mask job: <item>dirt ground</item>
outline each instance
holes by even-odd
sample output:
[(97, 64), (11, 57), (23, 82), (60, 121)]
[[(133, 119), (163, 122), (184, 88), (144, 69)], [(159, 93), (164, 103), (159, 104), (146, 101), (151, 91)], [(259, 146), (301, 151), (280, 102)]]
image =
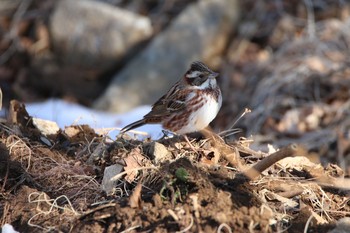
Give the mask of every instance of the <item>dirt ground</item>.
[[(103, 92), (109, 80), (121, 67), (99, 76), (94, 72), (89, 76), (80, 69), (67, 67), (55, 78), (47, 75), (51, 85), (42, 85), (33, 71), (36, 55), (53, 53), (48, 35), (39, 31), (49, 31), (47, 20), (55, 1), (35, 0), (24, 15), (19, 32), (11, 39), (14, 13), (0, 16), (0, 85), (3, 93), (2, 106), (8, 110), (8, 119), (0, 119), (0, 224), (10, 223), (18, 232), (260, 232), (328, 232), (338, 226), (338, 232), (347, 232), (350, 226), (346, 217), (350, 217), (350, 91), (349, 49), (350, 45), (350, 4), (346, 1), (301, 1), (241, 1), (242, 13), (240, 24), (230, 41), (220, 63), (220, 85), (223, 95), (223, 105), (212, 126), (219, 135), (209, 131), (192, 137), (193, 151), (182, 137), (139, 141), (127, 135), (112, 139), (97, 133), (87, 125), (74, 125), (50, 134), (38, 128), (21, 103), (9, 101), (13, 99), (29, 102), (54, 97), (89, 105)], [(137, 1), (120, 1), (120, 7), (126, 7), (151, 18), (155, 31), (160, 33), (191, 1)], [(83, 93), (66, 91), (78, 89), (67, 81), (62, 87), (55, 82), (67, 72), (75, 77), (74, 82)], [(246, 107), (253, 109), (236, 124), (232, 124)], [(37, 42), (47, 40), (47, 45), (37, 54), (35, 48)], [(13, 42), (19, 43), (19, 50), (10, 49)], [(238, 127), (240, 133), (234, 134)]]
[[(207, 132), (205, 137), (191, 141), (196, 150), (192, 150), (183, 138), (164, 138), (156, 142), (134, 140), (127, 136), (120, 137), (113, 141), (96, 133), (86, 125), (72, 126), (53, 135), (45, 135), (34, 126), (32, 118), (26, 114), (24, 105), (12, 101), (10, 119), (0, 125), (0, 150), (1, 200), (0, 208), (1, 224), (10, 223), (20, 232), (216, 232), (302, 232), (306, 228), (310, 232), (326, 232), (335, 227), (336, 221), (350, 214), (349, 191), (343, 171), (336, 165), (332, 164), (324, 167), (311, 161), (310, 153), (301, 146), (295, 144), (277, 151), (272, 150), (270, 155), (249, 149), (250, 142), (246, 139), (241, 139), (232, 143), (225, 143), (220, 136)], [(119, 164), (121, 168), (112, 189), (106, 193), (102, 188), (104, 172), (107, 167), (114, 164)]]

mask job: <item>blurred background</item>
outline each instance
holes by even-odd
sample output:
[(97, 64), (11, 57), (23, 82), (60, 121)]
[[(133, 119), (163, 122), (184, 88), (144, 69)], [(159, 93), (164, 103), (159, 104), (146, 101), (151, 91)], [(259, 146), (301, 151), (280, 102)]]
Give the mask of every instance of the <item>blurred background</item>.
[(255, 148), (266, 149), (267, 143), (279, 147), (294, 142), (304, 143), (324, 163), (335, 162), (349, 173), (350, 154), (350, 2), (345, 0), (189, 0), (1, 0), (0, 5), (0, 84), (3, 95), (2, 106), (7, 109), (10, 99), (16, 99), (26, 103), (40, 102), (52, 98), (56, 98), (97, 110), (120, 113), (128, 112), (138, 106), (151, 104), (185, 73), (192, 61), (201, 60), (214, 70), (222, 73), (219, 79), (224, 101), (220, 113), (212, 124), (214, 131), (218, 132), (229, 129), (245, 108), (253, 110), (234, 126), (242, 129), (240, 136), (253, 137)]

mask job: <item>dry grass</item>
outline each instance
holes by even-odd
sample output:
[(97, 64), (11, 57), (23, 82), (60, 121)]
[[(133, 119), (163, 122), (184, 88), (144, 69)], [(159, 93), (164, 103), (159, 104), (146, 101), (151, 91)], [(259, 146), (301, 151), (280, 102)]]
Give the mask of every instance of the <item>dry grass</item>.
[[(181, 138), (163, 139), (158, 141), (165, 149), (164, 154), (156, 155), (149, 152), (153, 142), (120, 137), (114, 141), (97, 135), (88, 126), (76, 126), (71, 128), (72, 136), (67, 136), (68, 146), (60, 141), (52, 147), (45, 146), (34, 136), (26, 133), (27, 125), (23, 126), (1, 124), (1, 143), (5, 144), (10, 156), (5, 162), (18, 162), (23, 171), (20, 179), (9, 176), (14, 170), (9, 164), (1, 186), (4, 191), (1, 196), (5, 201), (0, 204), (2, 212), (1, 223), (16, 222), (21, 218), (34, 230), (72, 230), (75, 226), (94, 224), (109, 232), (126, 232), (156, 229), (183, 232), (213, 230), (223, 232), (249, 231), (282, 232), (301, 224), (305, 233), (311, 229), (316, 232), (323, 225), (330, 225), (350, 214), (349, 198), (350, 182), (345, 176), (350, 174), (349, 144), (350, 113), (349, 76), (350, 21), (331, 20), (315, 22), (311, 1), (305, 1), (307, 15), (306, 20), (297, 21), (309, 26), (297, 38), (283, 45), (273, 54), (262, 50), (259, 54), (260, 63), (256, 63), (254, 85), (248, 83), (251, 111), (247, 110), (236, 120), (226, 120), (227, 127), (218, 135), (209, 130), (204, 132), (205, 139), (192, 141), (195, 152)], [(124, 170), (111, 179), (116, 182), (114, 192), (108, 196), (100, 189), (104, 169), (111, 164), (119, 164)], [(239, 41), (236, 53), (232, 55), (232, 61), (237, 62), (251, 44), (246, 38)], [(237, 125), (245, 127), (250, 138), (234, 138), (242, 129), (234, 129)], [(18, 208), (22, 205), (29, 209), (13, 215), (10, 210)], [(328, 166), (321, 166), (320, 158), (339, 164)], [(223, 93), (232, 93), (231, 85), (224, 85)], [(230, 108), (236, 108), (236, 99), (229, 100)], [(24, 195), (26, 200), (19, 204), (20, 194)], [(304, 146), (288, 146), (293, 141)], [(104, 133), (113, 129), (98, 129)], [(305, 156), (308, 160), (302, 160), (296, 156)], [(269, 152), (258, 150), (269, 147)], [(156, 161), (155, 156), (164, 156)], [(32, 188), (23, 191), (29, 184)], [(143, 132), (132, 132), (143, 136)], [(280, 160), (290, 156), (288, 161)]]

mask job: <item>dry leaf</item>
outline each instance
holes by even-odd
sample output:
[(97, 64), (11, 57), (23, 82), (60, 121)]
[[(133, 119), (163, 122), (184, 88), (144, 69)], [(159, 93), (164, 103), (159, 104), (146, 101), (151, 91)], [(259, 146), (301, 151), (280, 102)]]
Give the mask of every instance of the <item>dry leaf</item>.
[(74, 125), (66, 127), (65, 126), (64, 133), (70, 138), (68, 139), (72, 142), (81, 142), (92, 141), (96, 136), (94, 129), (93, 129), (88, 125)]
[(217, 149), (213, 148), (210, 150), (204, 150), (200, 151), (202, 155), (202, 157), (200, 161), (201, 163), (209, 166), (213, 166), (218, 164), (218, 161), (220, 157), (220, 154)]
[(307, 158), (303, 156), (297, 156), (295, 157), (291, 157), (285, 158), (277, 162), (278, 163), (276, 164), (285, 169), (294, 169), (300, 171), (307, 169), (313, 168), (314, 169), (319, 169), (323, 170), (323, 169), (322, 165), (313, 163)]
[(296, 208), (299, 204), (298, 202), (294, 201), (291, 199), (283, 197), (277, 194), (266, 189), (262, 189), (260, 193), (261, 195), (265, 195), (263, 196), (270, 201), (278, 201), (282, 203), (285, 207), (292, 208)]
[(138, 172), (133, 169), (138, 168), (139, 168), (143, 166), (144, 162), (143, 162), (146, 158), (142, 155), (140, 150), (139, 148), (135, 148), (130, 152), (126, 158), (124, 158), (124, 161), (126, 165), (124, 168), (125, 171), (133, 170), (129, 172), (128, 172), (125, 178), (129, 183), (133, 182)]
[(318, 225), (319, 224), (327, 224), (328, 222), (327, 220), (323, 218), (318, 214), (312, 210), (310, 210), (313, 217), (316, 219)]
[(22, 126), (27, 126), (28, 123), (30, 119), (30, 117), (26, 109), (24, 104), (16, 100), (11, 100), (10, 103), (9, 111), (8, 116), (8, 122), (11, 124), (18, 124)]
[(135, 208), (141, 207), (140, 206), (141, 198), (142, 182), (141, 180), (140, 180), (137, 185), (134, 189), (133, 193), (132, 194), (129, 199), (129, 203), (130, 207)]
[(41, 119), (39, 118), (32, 118), (33, 125), (44, 135), (46, 136), (55, 135), (59, 132), (60, 129), (57, 123), (53, 121)]

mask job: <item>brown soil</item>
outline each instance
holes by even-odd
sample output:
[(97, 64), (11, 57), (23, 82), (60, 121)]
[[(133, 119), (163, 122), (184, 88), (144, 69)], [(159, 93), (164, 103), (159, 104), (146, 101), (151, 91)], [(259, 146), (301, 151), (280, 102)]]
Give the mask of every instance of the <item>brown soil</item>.
[[(272, 166), (251, 180), (242, 171), (267, 156), (263, 153), (248, 153), (247, 141), (241, 140), (229, 145), (224, 143), (214, 135), (209, 136), (210, 140), (203, 139), (192, 142), (197, 151), (193, 152), (182, 138), (164, 139), (158, 141), (165, 149), (165, 153), (159, 153), (154, 150), (155, 143), (148, 140), (141, 142), (126, 138), (119, 138), (113, 142), (95, 133), (87, 126), (75, 126), (56, 135), (44, 136), (31, 124), (31, 119), (22, 108), (15, 108), (11, 123), (1, 123), (0, 128), (0, 153), (1, 197), (0, 208), (1, 224), (10, 223), (20, 232), (183, 232), (302, 232), (306, 226), (309, 232), (326, 232), (334, 227), (337, 220), (350, 214), (349, 192), (336, 188), (329, 188), (331, 183), (344, 174), (338, 166), (334, 165), (324, 168), (316, 164), (298, 164), (302, 168), (283, 167), (275, 161), (269, 162)], [(113, 164), (120, 164), (128, 173), (118, 179), (111, 194), (107, 195), (101, 188), (105, 168)], [(228, 151), (240, 153), (240, 158), (229, 156)], [(133, 174), (129, 169), (135, 169), (139, 171)], [(308, 224), (309, 216), (314, 216)], [(75, 130), (75, 135), (70, 134)]]
[[(194, 140), (195, 153), (182, 138), (162, 139), (157, 144), (149, 140), (138, 141), (126, 136), (112, 140), (97, 134), (88, 126), (73, 126), (52, 135), (44, 136), (33, 124), (23, 105), (14, 102), (10, 107), (8, 120), (0, 119), (0, 226), (8, 222), (19, 232), (291, 232), (327, 232), (335, 227), (338, 220), (350, 215), (350, 183), (348, 178), (350, 174), (349, 100), (350, 72), (348, 59), (350, 4), (346, 1), (258, 1), (241, 1), (242, 17), (239, 28), (228, 45), (219, 71), (223, 74), (219, 81), (224, 97), (223, 107), (214, 123), (215, 129), (225, 130), (234, 126), (242, 130), (241, 136), (254, 135), (254, 140), (238, 139), (237, 135), (225, 137), (225, 142), (210, 132), (205, 139)], [(0, 84), (3, 94), (3, 108), (9, 107), (10, 100), (14, 98), (29, 102), (49, 97), (58, 97), (90, 105), (103, 90), (112, 76), (123, 64), (102, 75), (75, 67), (64, 67), (55, 77), (44, 75), (40, 68), (46, 64), (36, 64), (34, 58), (41, 54), (52, 53), (48, 34), (39, 31), (49, 31), (47, 19), (55, 1), (35, 1), (21, 19), (21, 27), (15, 38), (11, 38), (13, 12), (0, 17), (1, 41)], [(190, 1), (120, 1), (120, 5), (151, 18), (156, 33), (161, 32)], [(112, 165), (120, 166), (122, 172), (108, 194), (102, 188), (105, 169)], [(316, 29), (312, 37), (308, 34), (310, 25), (306, 2), (313, 2)], [(292, 142), (304, 143), (308, 150), (302, 153), (291, 153), (286, 146)], [(245, 107), (253, 109), (237, 125), (231, 124)], [(283, 153), (277, 154), (270, 147), (270, 154), (259, 152), (269, 144), (280, 147)], [(34, 50), (38, 41), (48, 42), (40, 51)], [(8, 50), (14, 42), (18, 43), (18, 50)], [(278, 162), (278, 156), (289, 157)], [(40, 75), (46, 82), (38, 82)], [(68, 82), (66, 77), (76, 77)]]

